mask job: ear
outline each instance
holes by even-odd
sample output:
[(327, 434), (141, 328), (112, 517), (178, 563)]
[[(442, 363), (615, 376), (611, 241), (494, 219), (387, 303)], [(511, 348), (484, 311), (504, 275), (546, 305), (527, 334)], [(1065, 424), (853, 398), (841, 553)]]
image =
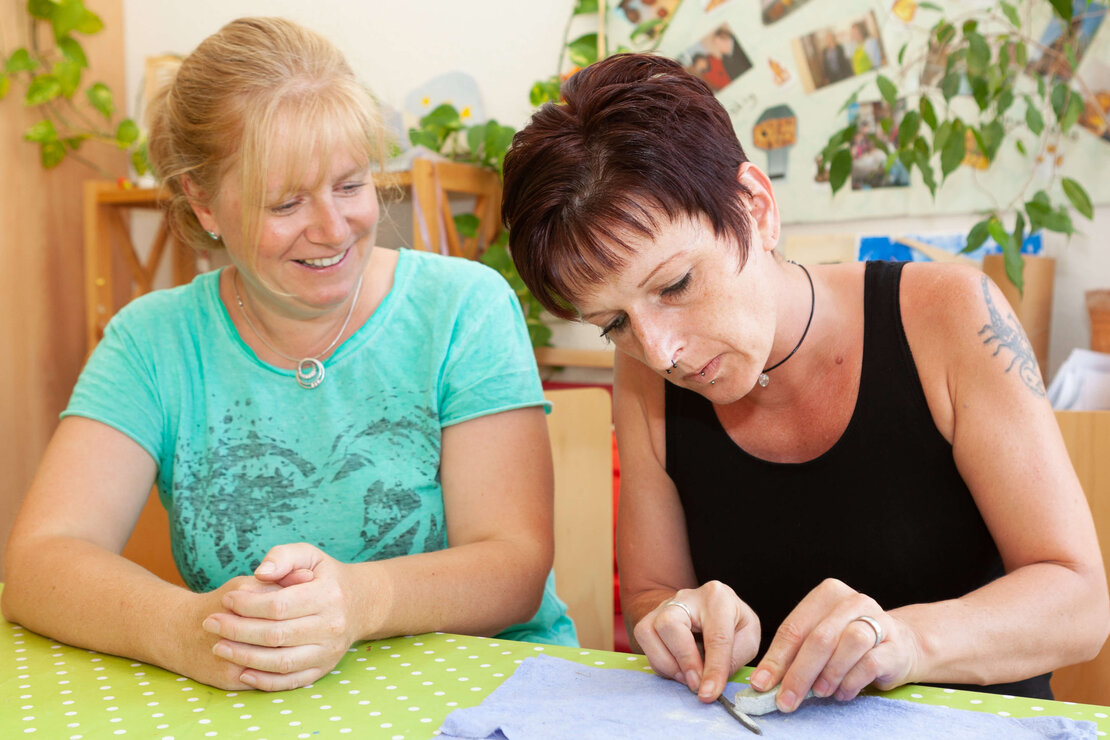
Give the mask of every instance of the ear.
[(779, 212), (771, 183), (766, 174), (751, 162), (743, 162), (738, 171), (738, 180), (751, 194), (748, 200), (748, 210), (761, 237), (763, 249), (770, 251), (776, 247), (781, 233), (781, 224)]
[(200, 190), (187, 175), (182, 177), (182, 185), (191, 207), (202, 227), (207, 231), (219, 234), (220, 230), (210, 207), (208, 195)]

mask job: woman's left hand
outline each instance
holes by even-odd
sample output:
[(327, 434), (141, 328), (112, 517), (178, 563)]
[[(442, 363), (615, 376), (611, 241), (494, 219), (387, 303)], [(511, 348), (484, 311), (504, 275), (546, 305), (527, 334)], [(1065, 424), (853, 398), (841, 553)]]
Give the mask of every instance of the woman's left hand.
[[(790, 613), (779, 628), (763, 659), (752, 674), (751, 684), (756, 690), (766, 691), (783, 684), (776, 703), (782, 711), (794, 711), (811, 688), (817, 696), (849, 700), (871, 683), (884, 690), (907, 683), (919, 656), (917, 638), (906, 624), (881, 608), (874, 599), (858, 592), (839, 580), (829, 578), (813, 589)], [(877, 629), (859, 617), (868, 617), (878, 625)]]
[(204, 629), (221, 637), (212, 650), (217, 655), (244, 668), (241, 680), (254, 688), (270, 691), (290, 689), (310, 684), (333, 669), (353, 642), (359, 638), (353, 615), (359, 613), (352, 601), (354, 591), (346, 581), (348, 567), (313, 546), (302, 543), (277, 546), (270, 551), (254, 573), (255, 579), (224, 595), (222, 604), (228, 610), (205, 618)]

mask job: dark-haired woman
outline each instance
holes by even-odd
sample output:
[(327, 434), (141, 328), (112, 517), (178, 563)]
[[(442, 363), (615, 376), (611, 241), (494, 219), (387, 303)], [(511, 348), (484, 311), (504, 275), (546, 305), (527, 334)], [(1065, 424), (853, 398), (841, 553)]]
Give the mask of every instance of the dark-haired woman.
[(616, 345), (615, 404), (622, 479), (618, 542), (624, 612), (635, 641), (657, 672), (687, 684), (705, 702), (717, 698), (731, 672), (755, 659), (752, 685), (763, 691), (782, 684), (778, 707), (793, 711), (808, 691), (847, 700), (872, 683), (883, 690), (909, 682), (943, 683), (1039, 697), (1050, 697), (1049, 670), (1093, 657), (1108, 633), (1107, 585), (1090, 512), (1066, 453), (1030, 347), (997, 287), (975, 270), (942, 264), (854, 263), (806, 267), (781, 258), (779, 207), (767, 176), (746, 159), (728, 116), (705, 84), (668, 59), (621, 54), (581, 71), (564, 86), (564, 104), (544, 106), (516, 137), (505, 163), (504, 219), (511, 229), (513, 257), (529, 288), (556, 314), (593, 323)]

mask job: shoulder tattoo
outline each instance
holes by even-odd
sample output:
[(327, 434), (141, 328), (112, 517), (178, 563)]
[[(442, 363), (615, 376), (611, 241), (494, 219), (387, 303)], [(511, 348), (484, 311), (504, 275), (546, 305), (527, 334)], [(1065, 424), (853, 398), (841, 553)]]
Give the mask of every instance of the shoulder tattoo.
[(988, 346), (995, 342), (994, 357), (1004, 349), (1011, 353), (1012, 357), (1004, 372), (1008, 373), (1016, 367), (1019, 376), (1030, 391), (1038, 397), (1045, 397), (1045, 389), (1034, 353), (1022, 327), (1012, 312), (1007, 311), (1005, 317), (993, 301), (989, 288), (989, 279), (983, 275), (981, 285), (990, 321), (979, 330), (978, 335), (985, 337), (982, 343)]

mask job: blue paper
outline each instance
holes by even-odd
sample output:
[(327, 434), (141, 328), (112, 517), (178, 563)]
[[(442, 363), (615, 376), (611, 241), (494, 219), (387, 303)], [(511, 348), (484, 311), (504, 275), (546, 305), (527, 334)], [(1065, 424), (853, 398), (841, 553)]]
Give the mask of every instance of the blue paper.
[[(553, 738), (626, 738), (672, 740), (679, 738), (726, 738), (752, 740), (756, 737), (730, 716), (720, 704), (703, 704), (684, 686), (649, 673), (617, 669), (594, 668), (550, 656), (525, 658), (512, 676), (478, 706), (455, 710), (446, 718), (439, 737), (470, 740), (493, 738), (500, 740), (549, 740)], [(1091, 722), (1051, 716), (1023, 719), (863, 695), (849, 702), (810, 698), (793, 714), (775, 713), (756, 718), (766, 739), (877, 740), (936, 738), (950, 740), (1095, 739), (1097, 727)], [(725, 696), (730, 696), (744, 684), (730, 684)]]

